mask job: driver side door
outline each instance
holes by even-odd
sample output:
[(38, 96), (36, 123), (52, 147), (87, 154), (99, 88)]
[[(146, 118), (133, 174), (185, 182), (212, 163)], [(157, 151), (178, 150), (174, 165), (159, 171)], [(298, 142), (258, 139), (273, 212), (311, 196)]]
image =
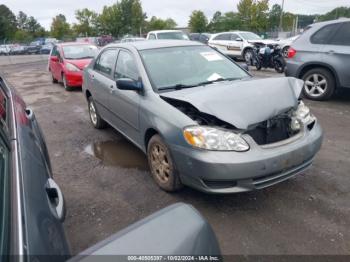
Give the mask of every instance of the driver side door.
[(135, 59), (132, 53), (125, 49), (120, 49), (117, 60), (114, 72), (114, 80), (112, 89), (111, 93), (109, 97), (109, 108), (112, 113), (113, 123), (117, 123), (119, 132), (120, 131), (131, 140), (138, 143), (139, 137), (139, 106), (141, 94), (139, 92), (131, 90), (122, 90), (117, 87), (116, 81), (121, 78), (126, 78), (138, 81), (140, 77)]

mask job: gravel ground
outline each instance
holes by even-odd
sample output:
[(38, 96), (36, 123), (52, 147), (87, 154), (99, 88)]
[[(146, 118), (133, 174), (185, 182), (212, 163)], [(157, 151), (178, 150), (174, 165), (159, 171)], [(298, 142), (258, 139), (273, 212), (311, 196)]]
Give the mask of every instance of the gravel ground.
[[(67, 203), (66, 233), (70, 242), (73, 255), (134, 222), (170, 204), (181, 201), (191, 204), (198, 209), (214, 228), (224, 254), (309, 254), (350, 254), (350, 126), (350, 94), (344, 93), (329, 102), (307, 102), (325, 130), (324, 144), (313, 165), (306, 173), (265, 190), (233, 195), (208, 195), (187, 188), (175, 194), (169, 194), (159, 190), (150, 177), (145, 156), (139, 150), (111, 128), (101, 131), (95, 130), (90, 124), (87, 112), (87, 104), (80, 90), (66, 92), (61, 85), (52, 83), (44, 61), (26, 64), (1, 67), (10, 83), (15, 86), (26, 102), (35, 112), (46, 137), (53, 167), (55, 179), (61, 186)], [(279, 76), (272, 71), (251, 72), (258, 77), (273, 77)]]

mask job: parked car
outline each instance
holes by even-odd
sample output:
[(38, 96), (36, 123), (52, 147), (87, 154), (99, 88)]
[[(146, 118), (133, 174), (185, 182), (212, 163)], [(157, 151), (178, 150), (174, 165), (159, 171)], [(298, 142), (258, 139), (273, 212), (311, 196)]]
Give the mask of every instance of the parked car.
[(121, 40), (120, 42), (122, 43), (129, 42), (143, 41), (146, 40), (145, 38), (137, 37), (126, 37), (122, 39)]
[(13, 55), (22, 55), (26, 53), (26, 47), (22, 45), (14, 45), (11, 47), (10, 54)]
[(263, 39), (259, 36), (251, 32), (241, 31), (233, 31), (231, 32), (224, 32), (212, 35), (208, 42), (208, 45), (219, 50), (221, 52), (229, 56), (238, 58), (242, 58), (248, 63), (250, 62), (253, 54), (253, 44), (258, 42), (264, 44), (274, 44), (277, 42), (273, 40)]
[(66, 43), (58, 44), (54, 46), (49, 57), (49, 70), (52, 76), (52, 83), (62, 82), (65, 90), (70, 91), (77, 87), (81, 87), (82, 83), (82, 71), (98, 53), (98, 48), (94, 45), (87, 43), (82, 42), (80, 43), (77, 42), (73, 43)]
[(208, 42), (211, 36), (211, 34), (207, 33), (191, 33), (190, 36), (190, 40), (195, 41), (202, 42), (200, 43), (208, 44)]
[(147, 155), (152, 176), (159, 187), (167, 191), (175, 191), (186, 185), (205, 192), (218, 193), (232, 193), (264, 188), (285, 180), (302, 172), (310, 165), (322, 143), (322, 130), (317, 120), (299, 98), (303, 82), (294, 78), (284, 78), (252, 79), (250, 74), (230, 59), (210, 47), (194, 41), (144, 41), (126, 44), (113, 44), (102, 50), (99, 55), (84, 71), (83, 92), (87, 99), (91, 123), (96, 128), (103, 128), (107, 123), (123, 134)]
[(300, 35), (295, 35), (297, 36), (293, 36), (285, 39), (279, 39), (277, 42), (280, 47), (281, 47), (282, 51), (284, 57), (288, 57), (288, 52), (289, 48), (291, 45)]
[[(0, 259), (6, 261), (16, 261), (19, 256), (21, 261), (65, 261), (71, 256), (62, 224), (65, 216), (65, 204), (62, 192), (53, 177), (48, 152), (43, 135), (33, 111), (29, 109), (16, 92), (0, 76), (0, 220)], [(207, 255), (217, 256), (221, 254), (217, 239), (210, 225), (193, 207), (182, 203), (178, 203), (165, 208), (113, 235), (107, 239), (84, 251), (80, 255), (73, 257), (71, 261), (91, 261), (90, 255)]]
[(25, 53), (28, 54), (39, 54), (41, 49), (41, 45), (39, 45), (35, 42), (27, 46), (25, 46)]
[(305, 82), (303, 93), (307, 98), (315, 100), (326, 100), (331, 98), (337, 88), (350, 88), (350, 76), (349, 72), (350, 62), (350, 19), (338, 19), (338, 20), (316, 23), (312, 25), (297, 39), (293, 43), (288, 52), (286, 75), (303, 79)]
[(147, 35), (146, 39), (149, 40), (189, 40), (189, 38), (187, 34), (180, 30), (159, 30), (157, 31), (150, 31)]
[(8, 55), (10, 54), (11, 46), (12, 45), (0, 45), (0, 55)]
[(43, 45), (40, 50), (40, 54), (50, 54), (54, 44), (50, 43)]

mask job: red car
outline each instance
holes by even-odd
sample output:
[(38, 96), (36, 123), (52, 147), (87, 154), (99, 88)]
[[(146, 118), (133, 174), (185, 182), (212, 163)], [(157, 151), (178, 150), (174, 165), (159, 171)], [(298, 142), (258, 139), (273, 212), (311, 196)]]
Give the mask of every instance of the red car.
[(94, 45), (87, 43), (62, 43), (54, 46), (51, 52), (49, 59), (49, 70), (52, 75), (52, 79), (53, 83), (62, 82), (65, 90), (70, 91), (75, 88), (82, 86), (82, 71), (98, 53), (98, 48)]

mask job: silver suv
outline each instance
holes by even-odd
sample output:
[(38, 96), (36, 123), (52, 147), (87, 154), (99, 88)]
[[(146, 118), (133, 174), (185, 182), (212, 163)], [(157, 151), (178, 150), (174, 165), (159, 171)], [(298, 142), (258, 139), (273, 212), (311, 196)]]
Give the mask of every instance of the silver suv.
[(350, 65), (350, 19), (343, 18), (336, 20), (311, 24), (304, 33), (297, 39), (293, 43), (288, 52), (286, 76), (291, 76), (303, 79), (305, 81), (303, 93), (307, 98), (314, 100), (325, 100), (331, 98), (337, 88), (350, 88), (350, 75), (349, 71)]

